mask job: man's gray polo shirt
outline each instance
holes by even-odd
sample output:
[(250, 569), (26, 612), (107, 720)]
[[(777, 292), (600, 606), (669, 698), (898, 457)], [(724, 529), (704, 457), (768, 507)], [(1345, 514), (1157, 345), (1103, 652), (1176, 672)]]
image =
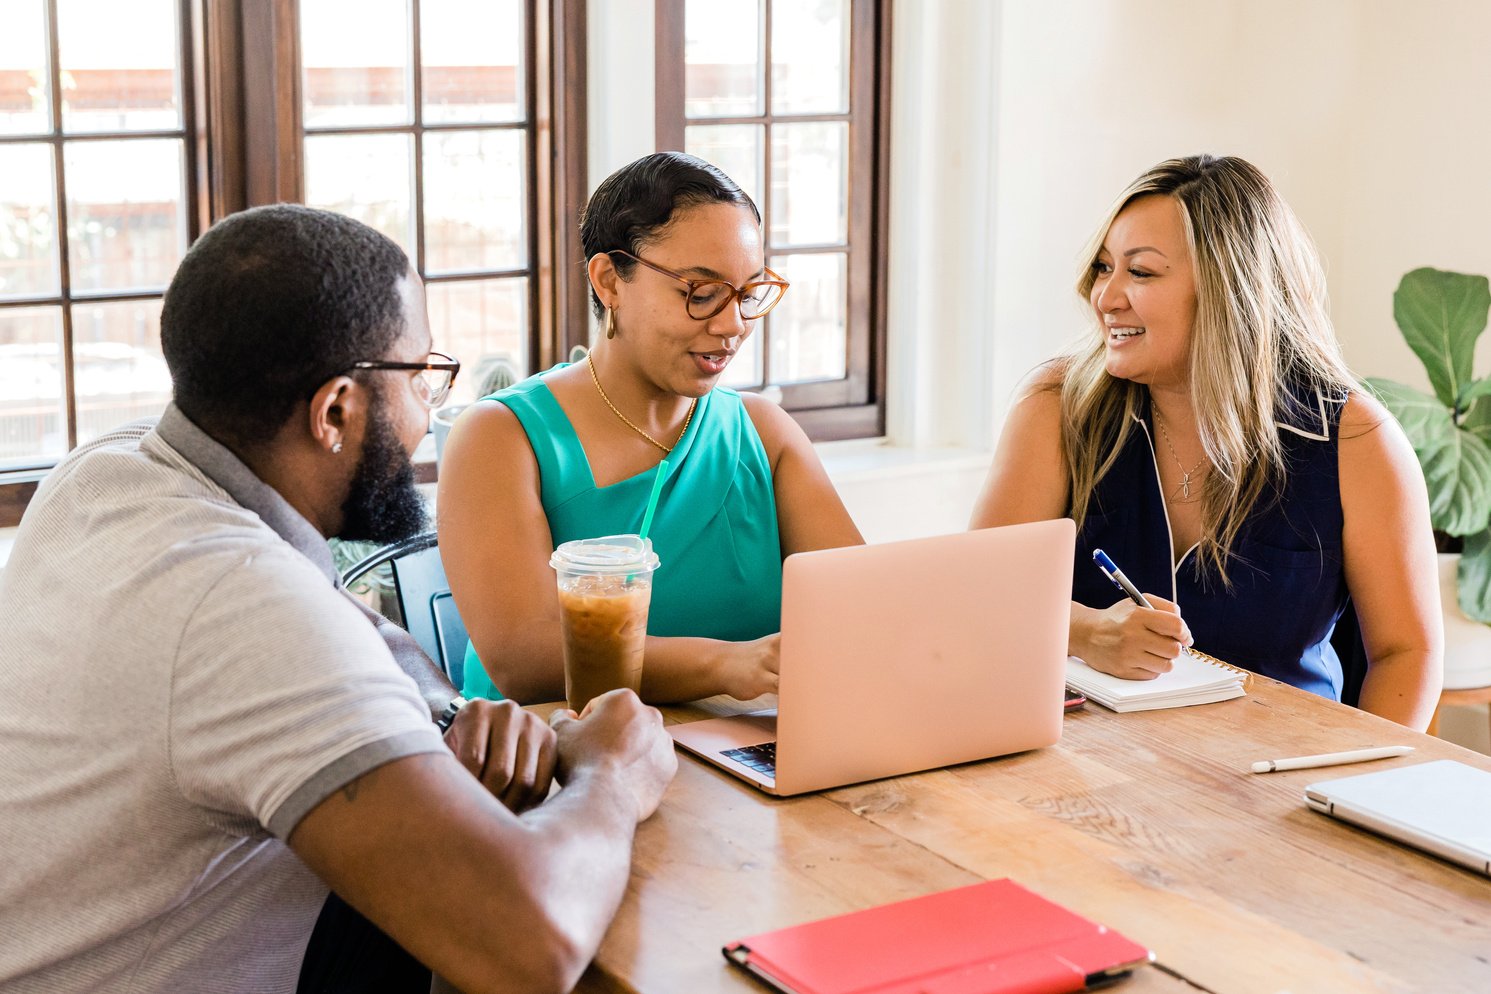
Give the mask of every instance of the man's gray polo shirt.
[(129, 425), (75, 451), (48, 477), (28, 509), (0, 584), (0, 990), (20, 992), (293, 992), (306, 944), (327, 890), (283, 842), (305, 814), (345, 783), (392, 759), (445, 749), (426, 705), (364, 614), (338, 589), (328, 547), (311, 525), (232, 454), (171, 407), (157, 427)]

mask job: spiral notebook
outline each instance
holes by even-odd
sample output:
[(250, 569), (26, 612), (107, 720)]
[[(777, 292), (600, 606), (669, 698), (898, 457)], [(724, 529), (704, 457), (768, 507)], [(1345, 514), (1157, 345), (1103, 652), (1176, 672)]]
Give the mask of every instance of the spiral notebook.
[(1171, 670), (1151, 680), (1127, 680), (1094, 670), (1076, 657), (1068, 657), (1066, 678), (1068, 686), (1110, 710), (1123, 713), (1213, 703), (1245, 696), (1249, 672), (1188, 647), (1175, 661)]

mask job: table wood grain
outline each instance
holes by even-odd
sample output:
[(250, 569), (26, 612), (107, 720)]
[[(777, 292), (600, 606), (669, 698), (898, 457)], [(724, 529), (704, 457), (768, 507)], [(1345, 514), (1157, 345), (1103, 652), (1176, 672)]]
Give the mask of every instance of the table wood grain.
[[(1269, 680), (1254, 677), (1247, 697), (1212, 705), (1119, 715), (1092, 704), (1068, 715), (1060, 744), (1024, 754), (793, 798), (774, 799), (685, 754), (659, 812), (638, 830), (631, 879), (619, 914), (578, 990), (654, 994), (760, 993), (767, 988), (725, 963), (719, 947), (747, 935), (992, 878), (1006, 877), (1153, 948), (1163, 969), (1145, 968), (1115, 990), (1134, 992), (1212, 991), (1221, 994), (1328, 994), (1332, 992), (1491, 992), (1491, 880), (1312, 812), (1302, 802), (1307, 783), (1446, 757), (1491, 770), (1489, 758)], [(1408, 757), (1353, 766), (1254, 775), (1252, 761), (1391, 744), (1415, 745)], [(717, 700), (664, 710), (670, 723), (744, 709), (736, 702)]]

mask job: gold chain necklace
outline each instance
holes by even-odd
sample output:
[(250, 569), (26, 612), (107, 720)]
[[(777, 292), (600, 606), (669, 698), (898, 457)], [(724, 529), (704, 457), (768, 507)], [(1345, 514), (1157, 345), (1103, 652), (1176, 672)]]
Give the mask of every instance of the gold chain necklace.
[(1191, 477), (1198, 472), (1207, 461), (1204, 451), (1200, 460), (1188, 472), (1180, 460), (1175, 450), (1167, 428), (1156, 410), (1155, 415), (1155, 421), (1161, 432), (1164, 441), (1177, 467), (1181, 471), (1182, 475), (1179, 487), (1181, 494), (1178, 502), (1191, 502)]
[(629, 420), (610, 400), (600, 383), (591, 355), (587, 355), (586, 359), (593, 381), (600, 396), (616, 417), (635, 432), (665, 453), (671, 453), (686, 432), (693, 416), (698, 402), (697, 398), (691, 403), (681, 430), (673, 445), (664, 444)]

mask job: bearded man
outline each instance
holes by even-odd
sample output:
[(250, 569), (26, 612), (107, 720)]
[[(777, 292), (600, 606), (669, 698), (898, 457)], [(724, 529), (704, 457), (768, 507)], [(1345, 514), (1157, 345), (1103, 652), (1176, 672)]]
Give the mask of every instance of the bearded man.
[(459, 366), (433, 349), (421, 282), (396, 244), (363, 224), (328, 212), (284, 204), (232, 215), (204, 234), (186, 255), (164, 298), (161, 333), (174, 399), (158, 422), (130, 424), (78, 448), (49, 475), (26, 512), (0, 586), (0, 988), (7, 992), (430, 990), (431, 969), (464, 991), (568, 991), (595, 951), (626, 886), (634, 827), (655, 809), (676, 764), (658, 714), (624, 690), (599, 698), (583, 717), (559, 711), (552, 729), (511, 703), (472, 702), (442, 736), (431, 716), (447, 711), (455, 693), (409, 638), (347, 596), (333, 567), (327, 537), (395, 542), (426, 527), (410, 458)]

